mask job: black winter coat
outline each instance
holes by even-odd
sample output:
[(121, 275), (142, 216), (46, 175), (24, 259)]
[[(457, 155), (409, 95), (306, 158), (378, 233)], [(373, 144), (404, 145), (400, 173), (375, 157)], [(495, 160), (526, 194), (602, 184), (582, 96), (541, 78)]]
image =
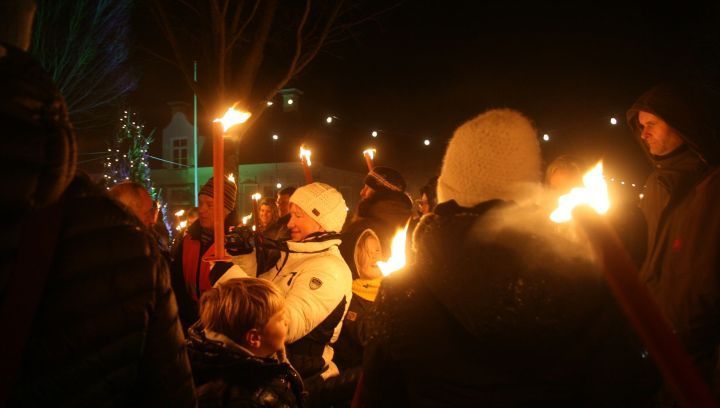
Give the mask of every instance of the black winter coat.
[(12, 405), (55, 406), (67, 404), (81, 406), (171, 405), (176, 406), (193, 406), (195, 402), (193, 383), (167, 266), (154, 240), (135, 218), (85, 179), (76, 179), (66, 193), (57, 253), (23, 358), (23, 364), (12, 399)]
[[(360, 203), (360, 212), (366, 217), (357, 217), (352, 221), (344, 226), (341, 236), (340, 252), (351, 271), (354, 281), (360, 278), (356, 261), (357, 244), (361, 237), (369, 229), (379, 241), (383, 256), (386, 260), (391, 254), (391, 241), (398, 228), (402, 228), (408, 220), (410, 213), (403, 198), (408, 198), (404, 194), (398, 193), (389, 197), (385, 195), (376, 195)], [(334, 346), (335, 352), (333, 359), (341, 370), (360, 366), (362, 362), (364, 346), (367, 339), (365, 327), (367, 318), (366, 312), (374, 303), (354, 293), (344, 320), (340, 335)]]
[(300, 376), (289, 364), (281, 362), (273, 358), (265, 358), (257, 357), (238, 349), (231, 349), (219, 342), (207, 339), (204, 335), (202, 325), (198, 323), (189, 329), (188, 348), (194, 375), (198, 388), (199, 407), (295, 407), (302, 406), (303, 385)]
[[(365, 352), (364, 381), (361, 397), (364, 406), (577, 406), (597, 405), (636, 406), (650, 398), (656, 377), (652, 365), (615, 303), (600, 273), (584, 258), (585, 252), (556, 234), (545, 218), (499, 201), (486, 202), (473, 209), (463, 209), (453, 201), (437, 206), (434, 213), (423, 218), (415, 232), (418, 257), (415, 266), (397, 272), (384, 280), (373, 311), (375, 325)], [(505, 226), (505, 220), (514, 220), (517, 228)]]
[(718, 205), (720, 194), (720, 127), (718, 116), (718, 95), (712, 97), (702, 90), (670, 84), (656, 87), (639, 98), (627, 114), (631, 125), (638, 127), (637, 117), (639, 111), (650, 112), (660, 117), (676, 130), (684, 140), (685, 144), (664, 157), (650, 156), (654, 169), (646, 183), (645, 197), (641, 202), (641, 208), (647, 221), (648, 233), (647, 255), (641, 271), (641, 278), (647, 286), (703, 376), (713, 386), (716, 397), (720, 397), (720, 260), (720, 211)]
[[(17, 259), (27, 213), (63, 198), (57, 239), (47, 278), (21, 356), (21, 363), (7, 406), (195, 406), (195, 396), (190, 369), (167, 268), (153, 239), (134, 216), (128, 213), (85, 177), (75, 177), (75, 137), (62, 98), (37, 62), (17, 49), (0, 49), (0, 125), (3, 130), (0, 149), (0, 207), (5, 217), (0, 249), (0, 293), (5, 294), (12, 276), (19, 271), (25, 276), (38, 273), (35, 259)], [(40, 242), (46, 238), (45, 230), (32, 231)], [(6, 337), (15, 335), (15, 327), (4, 327)]]

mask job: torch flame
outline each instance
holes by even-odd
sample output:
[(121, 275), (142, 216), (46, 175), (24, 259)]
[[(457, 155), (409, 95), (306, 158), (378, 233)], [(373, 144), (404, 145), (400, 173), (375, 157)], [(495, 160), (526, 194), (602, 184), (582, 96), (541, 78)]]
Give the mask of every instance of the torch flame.
[(181, 231), (183, 229), (187, 226), (187, 221), (181, 221), (176, 228), (177, 231)]
[(299, 157), (306, 162), (307, 166), (311, 166), (312, 165), (311, 160), (311, 154), (312, 154), (311, 150), (308, 149), (307, 150), (303, 144), (300, 148), (300, 152)]
[(556, 223), (564, 223), (572, 220), (572, 210), (579, 205), (588, 205), (600, 214), (605, 214), (610, 208), (607, 186), (603, 176), (603, 166), (601, 161), (597, 165), (583, 176), (583, 181), (584, 187), (573, 188), (568, 194), (561, 196), (558, 200), (559, 206), (550, 214), (550, 219)]
[(226, 132), (235, 125), (243, 123), (247, 121), (251, 117), (251, 113), (243, 111), (239, 111), (235, 109), (235, 106), (231, 106), (222, 118), (217, 118), (212, 121), (221, 123), (223, 127), (223, 131)]
[(182, 209), (178, 211), (173, 214), (177, 217), (181, 217), (185, 214), (185, 210), (183, 209)]
[(241, 220), (243, 225), (246, 225), (249, 219), (251, 219), (253, 215), (251, 212), (249, 215), (243, 216)]
[(260, 193), (256, 193), (252, 194), (251, 198), (256, 201), (259, 201), (261, 198), (262, 197)]
[(391, 255), (387, 262), (380, 261), (376, 264), (382, 272), (383, 276), (387, 276), (396, 271), (402, 268), (406, 265), (406, 255), (405, 251), (406, 247), (407, 225), (402, 229), (398, 229), (391, 243)]
[(230, 181), (232, 183), (236, 183), (236, 180), (233, 173), (230, 173), (227, 177), (228, 181)]
[(363, 151), (363, 154), (367, 156), (372, 160), (374, 160), (374, 156), (376, 152), (376, 149), (372, 148), (371, 148)]

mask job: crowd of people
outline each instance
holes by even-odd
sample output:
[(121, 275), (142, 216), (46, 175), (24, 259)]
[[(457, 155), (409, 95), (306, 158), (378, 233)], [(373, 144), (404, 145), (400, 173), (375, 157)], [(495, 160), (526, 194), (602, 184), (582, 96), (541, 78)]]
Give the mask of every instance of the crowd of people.
[[(18, 8), (14, 36), (0, 37), (0, 118), (4, 130), (2, 206), (10, 216), (2, 254), (2, 322), (5, 327), (0, 405), (17, 406), (73, 405), (144, 406), (524, 406), (531, 405), (674, 406), (678, 400), (610, 291), (589, 242), (570, 228), (552, 223), (548, 216), (558, 196), (579, 185), (588, 165), (573, 155), (562, 155), (545, 167), (533, 121), (515, 109), (489, 109), (459, 126), (449, 141), (440, 171), (412, 198), (402, 173), (380, 165), (367, 172), (358, 206), (350, 211), (337, 188), (321, 182), (286, 188), (259, 203), (257, 226), (246, 246), (216, 255), (212, 198), (222, 193), (226, 231), (235, 228), (236, 184), (226, 179), (222, 191), (215, 191), (212, 177), (199, 191), (197, 217), (170, 247), (155, 230), (158, 207), (141, 183), (121, 183), (107, 191), (76, 171), (76, 140), (63, 98), (39, 64), (26, 53), (30, 33), (22, 28), (34, 10)], [(720, 397), (719, 355), (720, 337), (720, 213), (715, 205), (720, 194), (718, 99), (709, 90), (686, 83), (666, 83), (650, 89), (627, 110), (627, 121), (654, 166), (640, 203), (618, 200), (607, 217), (638, 269), (637, 279), (647, 289), (711, 392)], [(390, 258), (392, 238), (407, 227), (407, 266), (384, 277), (379, 263)], [(228, 255), (231, 261), (207, 262), (206, 257)]]

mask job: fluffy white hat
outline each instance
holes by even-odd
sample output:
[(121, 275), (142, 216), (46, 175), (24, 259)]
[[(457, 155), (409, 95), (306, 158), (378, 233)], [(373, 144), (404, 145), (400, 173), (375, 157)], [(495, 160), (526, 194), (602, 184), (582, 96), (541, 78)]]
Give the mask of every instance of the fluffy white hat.
[(528, 183), (536, 183), (540, 182), (541, 154), (536, 132), (530, 121), (523, 114), (511, 109), (493, 109), (481, 114), (460, 126), (455, 132), (446, 151), (437, 188), (438, 202), (454, 200), (462, 207), (471, 207), (491, 199), (520, 200)]
[(347, 214), (347, 206), (340, 192), (328, 185), (323, 183), (315, 182), (298, 188), (290, 198), (290, 202), (295, 204), (301, 208), (306, 214), (319, 223), (322, 228), (328, 232), (339, 232), (344, 224)]

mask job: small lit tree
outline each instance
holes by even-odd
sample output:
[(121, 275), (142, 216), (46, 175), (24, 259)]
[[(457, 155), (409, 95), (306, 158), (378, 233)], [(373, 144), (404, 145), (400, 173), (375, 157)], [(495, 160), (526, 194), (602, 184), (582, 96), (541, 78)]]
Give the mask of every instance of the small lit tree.
[(153, 140), (154, 130), (146, 135), (144, 131), (144, 124), (140, 123), (135, 113), (128, 109), (123, 112), (117, 132), (108, 149), (105, 165), (105, 183), (108, 188), (115, 184), (125, 181), (133, 181), (144, 185), (154, 200), (158, 198), (150, 176), (150, 169), (148, 161), (148, 149)]
[(161, 211), (163, 223), (168, 231), (172, 231), (168, 223), (167, 206), (163, 201), (161, 191), (156, 190), (153, 185), (149, 163), (149, 147), (153, 140), (154, 129), (149, 134), (145, 134), (144, 124), (139, 121), (136, 113), (128, 109), (123, 112), (117, 132), (111, 143), (104, 165), (105, 171), (104, 177), (106, 186), (109, 190), (113, 185), (126, 181), (136, 182), (144, 186)]

